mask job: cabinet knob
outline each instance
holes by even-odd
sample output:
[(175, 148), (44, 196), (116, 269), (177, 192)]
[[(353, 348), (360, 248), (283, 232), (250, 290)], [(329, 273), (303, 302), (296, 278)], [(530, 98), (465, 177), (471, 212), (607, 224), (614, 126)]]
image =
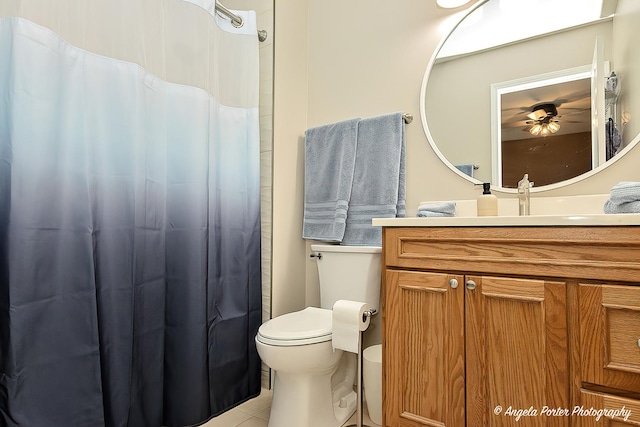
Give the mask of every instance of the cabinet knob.
[[(449, 283), (450, 287), (454, 289), (458, 287), (458, 280), (454, 278), (453, 278), (449, 280)], [(639, 339), (639, 343), (640, 345), (640, 341)]]
[(475, 281), (471, 280), (468, 280), (466, 283), (466, 288), (470, 290), (474, 290), (476, 288), (476, 284)]

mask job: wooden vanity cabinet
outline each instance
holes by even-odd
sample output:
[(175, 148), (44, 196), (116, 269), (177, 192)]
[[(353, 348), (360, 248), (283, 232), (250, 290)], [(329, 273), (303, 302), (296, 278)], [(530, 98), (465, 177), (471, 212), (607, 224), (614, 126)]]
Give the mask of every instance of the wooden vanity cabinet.
[[(506, 426), (548, 426), (605, 425), (602, 418), (593, 425), (594, 417), (542, 415), (543, 408), (572, 411), (575, 406), (611, 403), (637, 405), (636, 419), (640, 418), (640, 298), (640, 289), (633, 281), (640, 272), (640, 227), (385, 227), (383, 233), (383, 417), (386, 426), (416, 427), (421, 426), (481, 427)], [(528, 413), (517, 419), (517, 410)], [(610, 426), (640, 425), (623, 423)]]

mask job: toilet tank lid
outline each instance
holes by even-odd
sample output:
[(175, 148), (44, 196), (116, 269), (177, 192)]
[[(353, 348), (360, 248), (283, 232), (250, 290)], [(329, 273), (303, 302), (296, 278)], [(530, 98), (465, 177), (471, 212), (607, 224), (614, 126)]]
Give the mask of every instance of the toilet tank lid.
[(381, 253), (381, 246), (346, 246), (340, 245), (318, 244), (311, 245), (311, 250), (315, 252), (340, 252), (363, 253)]
[(313, 307), (304, 308), (306, 309), (276, 317), (264, 323), (259, 329), (259, 333), (261, 336), (275, 340), (302, 340), (325, 336), (330, 336), (332, 333), (332, 310)]

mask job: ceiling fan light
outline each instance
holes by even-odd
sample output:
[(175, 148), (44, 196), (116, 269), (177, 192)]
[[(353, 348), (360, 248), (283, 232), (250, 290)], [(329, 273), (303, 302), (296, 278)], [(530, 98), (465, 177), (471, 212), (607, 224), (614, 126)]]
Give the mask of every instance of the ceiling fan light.
[(560, 128), (560, 126), (557, 122), (553, 122), (553, 121), (549, 123), (547, 127), (551, 133), (556, 133)]
[(541, 125), (542, 128), (540, 133), (542, 136), (546, 136), (550, 134), (552, 132), (550, 132), (547, 124), (545, 124)]
[(448, 9), (455, 8), (462, 6), (470, 2), (470, 0), (436, 0), (437, 5), (442, 8)]
[(536, 124), (532, 126), (529, 131), (532, 135), (536, 136), (540, 134), (543, 129), (542, 125), (538, 124)]

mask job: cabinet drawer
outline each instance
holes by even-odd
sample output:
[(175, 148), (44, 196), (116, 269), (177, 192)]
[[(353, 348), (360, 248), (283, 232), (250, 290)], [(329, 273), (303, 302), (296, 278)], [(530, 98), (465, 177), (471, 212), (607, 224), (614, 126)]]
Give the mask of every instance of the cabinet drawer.
[(582, 389), (580, 399), (580, 405), (571, 409), (573, 419), (578, 422), (571, 424), (583, 427), (617, 427), (636, 426), (640, 425), (640, 401), (633, 399), (625, 398), (604, 393), (599, 393), (583, 390)]
[(549, 277), (631, 282), (640, 277), (640, 263), (634, 260), (640, 259), (640, 227), (447, 227), (401, 228), (386, 227), (383, 231), (384, 247), (384, 265), (402, 268), (514, 275), (537, 276), (543, 275)]
[(640, 392), (640, 287), (599, 284), (595, 285), (581, 284), (579, 288), (579, 297), (582, 375), (583, 382), (631, 391)]

